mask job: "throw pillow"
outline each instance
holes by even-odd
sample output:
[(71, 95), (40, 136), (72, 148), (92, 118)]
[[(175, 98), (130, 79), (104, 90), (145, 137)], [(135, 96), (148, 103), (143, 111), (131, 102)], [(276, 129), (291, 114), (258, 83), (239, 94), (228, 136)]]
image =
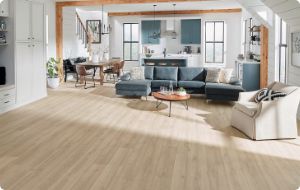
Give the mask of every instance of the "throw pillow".
[(271, 101), (279, 98), (282, 97), (286, 96), (286, 93), (281, 92), (277, 92), (267, 88), (264, 88), (260, 90), (259, 91), (256, 95), (255, 100), (256, 103), (258, 103), (262, 101)]
[(143, 80), (145, 79), (144, 74), (144, 68), (142, 67), (133, 67), (130, 72), (131, 80)]
[(206, 80), (204, 81), (214, 83), (219, 83), (219, 81), (221, 70), (219, 69), (207, 69), (207, 73)]
[(230, 83), (231, 77), (232, 77), (233, 69), (221, 69), (219, 81), (221, 83), (226, 83), (226, 84)]

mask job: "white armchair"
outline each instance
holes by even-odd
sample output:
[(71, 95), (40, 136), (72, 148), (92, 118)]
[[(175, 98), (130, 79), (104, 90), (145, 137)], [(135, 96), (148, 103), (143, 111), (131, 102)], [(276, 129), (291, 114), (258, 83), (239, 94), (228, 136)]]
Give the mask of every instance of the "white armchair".
[(268, 86), (270, 89), (287, 93), (287, 96), (271, 101), (263, 101), (259, 103), (254, 102), (254, 97), (257, 91), (251, 92), (244, 92), (240, 93), (239, 99), (233, 108), (232, 119), (231, 125), (244, 133), (250, 138), (256, 140), (276, 139), (295, 138), (297, 137), (297, 112), (299, 104), (300, 98), (300, 88), (298, 87), (285, 85), (285, 84), (275, 82)]

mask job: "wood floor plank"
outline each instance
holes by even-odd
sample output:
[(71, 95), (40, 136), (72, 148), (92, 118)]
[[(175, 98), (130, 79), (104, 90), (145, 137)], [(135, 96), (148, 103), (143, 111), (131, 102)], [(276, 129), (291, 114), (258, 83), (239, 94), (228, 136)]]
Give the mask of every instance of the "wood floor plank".
[(156, 100), (150, 97), (147, 100), (119, 97), (115, 95), (113, 85), (107, 85), (86, 90), (79, 88), (74, 88), (72, 83), (68, 83), (55, 90), (50, 90), (47, 98), (4, 114), (0, 116), (0, 186), (6, 190), (83, 190), (174, 190), (187, 190), (204, 189), (215, 190), (222, 189), (226, 190), (281, 189), (297, 189), (300, 184), (300, 138), (290, 140), (270, 141), (252, 141), (235, 129), (230, 126), (232, 103), (208, 102), (202, 97), (194, 96), (189, 103), (190, 107), (188, 112), (181, 103), (174, 103), (172, 107), (172, 117), (168, 118), (168, 103), (163, 103), (159, 109), (155, 109)]

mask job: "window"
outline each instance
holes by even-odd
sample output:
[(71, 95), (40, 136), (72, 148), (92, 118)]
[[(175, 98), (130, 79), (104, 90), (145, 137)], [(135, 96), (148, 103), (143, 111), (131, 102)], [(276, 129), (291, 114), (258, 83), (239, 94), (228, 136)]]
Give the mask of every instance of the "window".
[(243, 20), (242, 27), (242, 40), (241, 53), (244, 55), (246, 55), (246, 50), (247, 40), (247, 36), (246, 38), (247, 34), (247, 20)]
[(287, 31), (286, 24), (281, 18), (280, 20), (280, 35), (279, 52), (279, 81), (285, 83), (286, 81), (286, 65), (287, 59), (286, 61), (287, 55), (287, 34), (286, 29)]
[(205, 23), (205, 62), (208, 63), (224, 63), (224, 22), (222, 21), (209, 21)]
[(276, 55), (277, 53), (276, 60), (276, 71), (277, 69), (276, 75), (278, 76), (275, 76), (277, 80), (283, 83), (287, 82), (286, 81), (286, 77), (287, 53), (287, 27), (286, 22), (283, 21), (280, 17), (276, 16), (276, 36), (277, 50)]
[(139, 24), (135, 23), (124, 23), (123, 28), (123, 56), (125, 61), (137, 61), (139, 56)]

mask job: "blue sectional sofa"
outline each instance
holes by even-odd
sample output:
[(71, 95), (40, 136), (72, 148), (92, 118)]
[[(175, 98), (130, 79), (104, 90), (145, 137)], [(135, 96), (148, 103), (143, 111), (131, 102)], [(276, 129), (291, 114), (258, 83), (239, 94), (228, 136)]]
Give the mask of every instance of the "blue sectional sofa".
[(206, 69), (198, 67), (169, 67), (149, 66), (145, 66), (144, 73), (145, 80), (130, 80), (130, 74), (128, 73), (122, 76), (120, 81), (115, 86), (117, 95), (130, 96), (148, 96), (152, 92), (160, 90), (160, 86), (169, 86), (170, 81), (175, 89), (181, 87), (185, 88), (189, 94), (206, 94), (207, 99), (214, 100), (219, 100), (234, 101), (238, 100), (239, 93), (244, 91), (239, 82), (233, 78), (231, 84), (215, 83), (209, 83), (205, 81), (206, 77)]

